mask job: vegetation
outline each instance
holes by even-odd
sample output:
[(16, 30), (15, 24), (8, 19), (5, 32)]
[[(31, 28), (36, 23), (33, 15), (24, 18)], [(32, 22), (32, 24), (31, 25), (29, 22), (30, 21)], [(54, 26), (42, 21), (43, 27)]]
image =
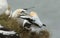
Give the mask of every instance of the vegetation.
[(17, 21), (16, 19), (8, 18), (9, 17), (4, 14), (3, 14), (1, 15), (0, 16), (0, 24), (4, 26), (4, 27), (10, 29), (8, 30), (13, 30), (17, 32), (21, 38), (49, 38), (49, 32), (47, 30), (43, 30), (39, 32), (41, 33), (37, 34), (35, 32), (31, 32), (22, 27)]

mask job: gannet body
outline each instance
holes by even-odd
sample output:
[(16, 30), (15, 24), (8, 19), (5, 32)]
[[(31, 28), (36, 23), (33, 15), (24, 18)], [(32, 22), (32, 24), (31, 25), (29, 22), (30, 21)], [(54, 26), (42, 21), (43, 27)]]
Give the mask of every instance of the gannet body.
[(7, 0), (0, 0), (0, 15), (4, 13), (8, 6)]

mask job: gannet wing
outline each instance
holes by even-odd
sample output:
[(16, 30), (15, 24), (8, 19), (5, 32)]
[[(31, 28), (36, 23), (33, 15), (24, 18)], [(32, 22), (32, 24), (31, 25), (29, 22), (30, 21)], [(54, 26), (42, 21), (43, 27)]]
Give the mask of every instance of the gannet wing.
[(21, 16), (19, 17), (30, 22), (31, 23), (32, 23), (36, 20), (32, 19), (32, 17), (30, 16)]

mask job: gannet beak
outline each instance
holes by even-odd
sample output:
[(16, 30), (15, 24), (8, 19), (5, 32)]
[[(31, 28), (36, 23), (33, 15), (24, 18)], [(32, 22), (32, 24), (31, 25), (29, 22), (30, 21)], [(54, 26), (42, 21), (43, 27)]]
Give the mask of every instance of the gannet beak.
[(29, 10), (27, 8), (23, 10)]
[(42, 25), (46, 27), (46, 25), (44, 24)]
[(20, 15), (21, 16), (30, 15), (24, 11), (22, 11)]

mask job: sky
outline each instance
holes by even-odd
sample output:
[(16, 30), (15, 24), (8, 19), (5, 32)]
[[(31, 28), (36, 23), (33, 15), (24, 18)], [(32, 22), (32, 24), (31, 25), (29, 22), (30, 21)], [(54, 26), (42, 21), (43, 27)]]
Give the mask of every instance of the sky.
[(50, 37), (53, 38), (60, 38), (60, 0), (8, 0), (9, 5), (10, 4), (13, 11), (19, 8), (23, 8), (36, 7), (30, 10), (36, 11), (42, 22), (47, 25), (47, 28), (51, 35)]

